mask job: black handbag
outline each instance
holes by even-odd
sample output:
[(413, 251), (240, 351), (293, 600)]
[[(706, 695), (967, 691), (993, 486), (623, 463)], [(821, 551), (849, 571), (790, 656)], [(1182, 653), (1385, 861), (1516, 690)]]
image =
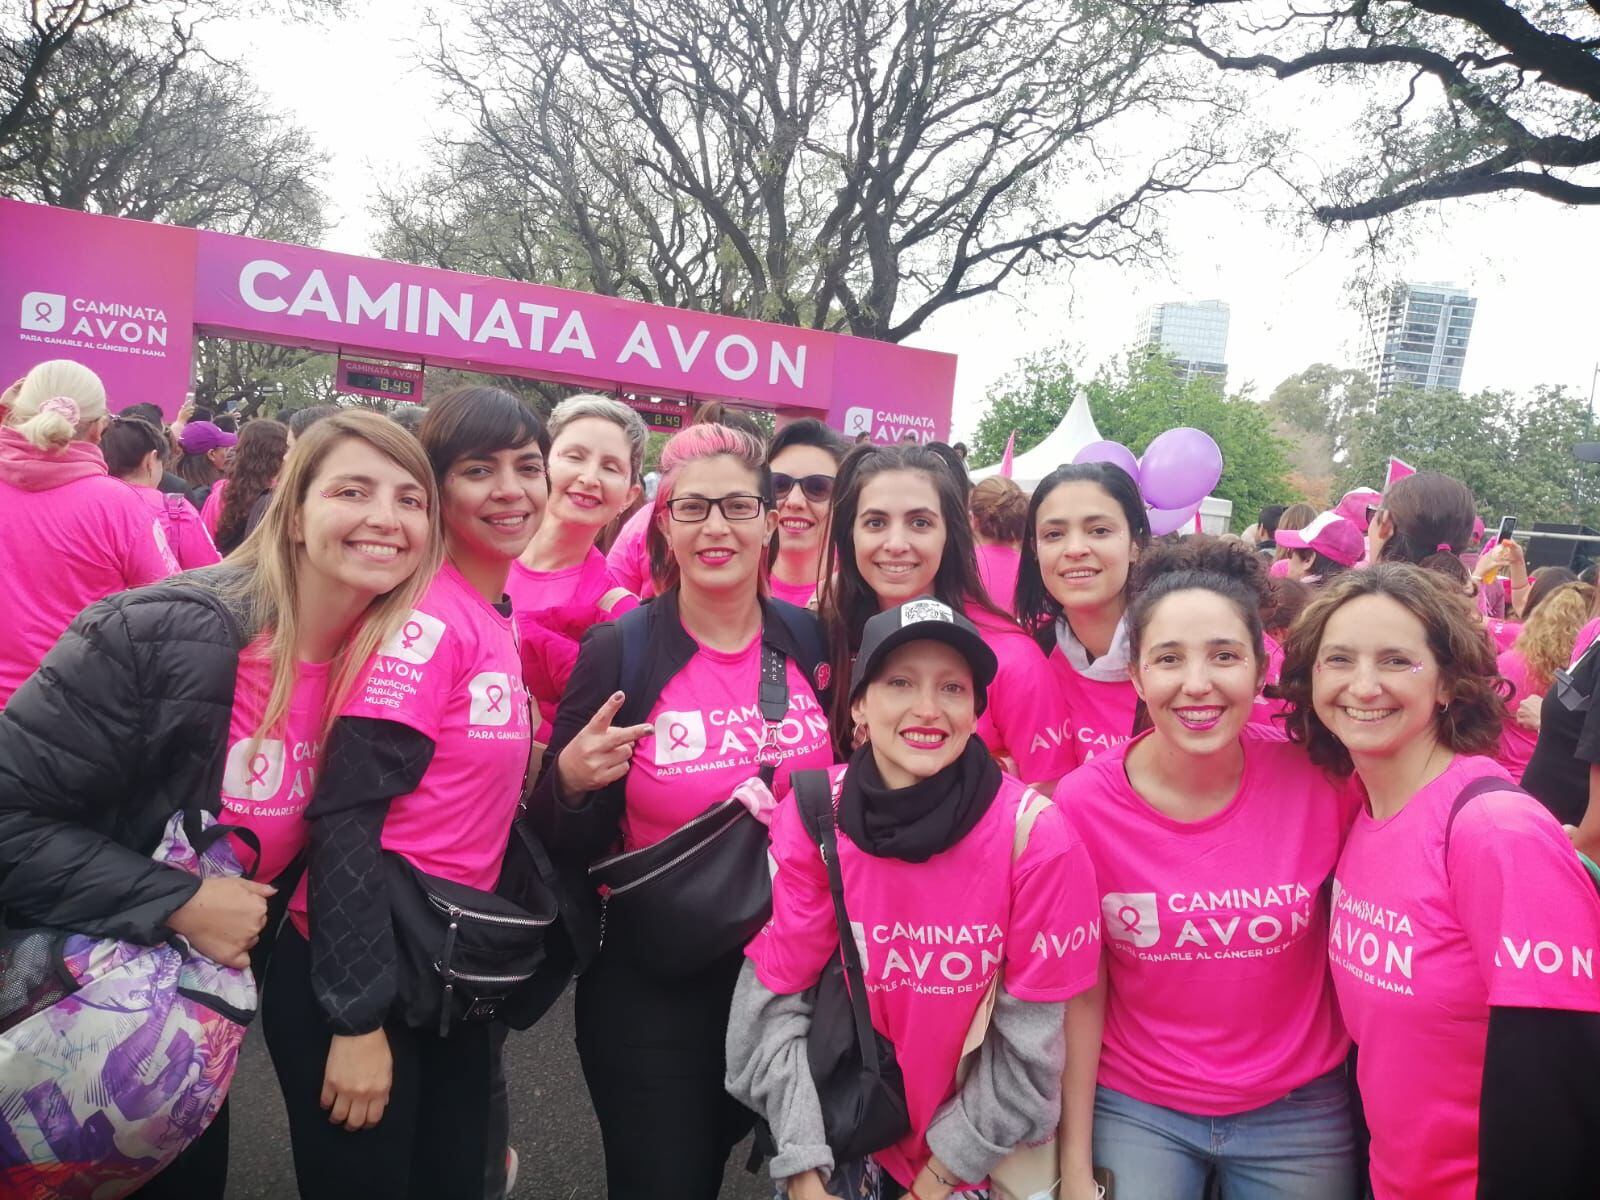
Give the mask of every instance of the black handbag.
[[(605, 889), (600, 937), (621, 946), (630, 959), (657, 978), (672, 980), (688, 977), (746, 945), (771, 916), (771, 877), (768, 864), (769, 831), (737, 797), (715, 803), (661, 841), (645, 848), (604, 858), (588, 868), (591, 882)], [(767, 727), (758, 756), (760, 777), (769, 787), (782, 754), (778, 734), (788, 710), (787, 660), (781, 651), (763, 642), (760, 710)]]
[(872, 1027), (862, 966), (846, 908), (836, 835), (836, 818), (827, 771), (795, 771), (792, 780), (803, 824), (817, 844), (827, 869), (839, 937), (839, 951), (831, 958), (811, 992), (812, 1010), (806, 1053), (821, 1107), (826, 1141), (837, 1163), (852, 1162), (894, 1144), (911, 1132), (904, 1083), (893, 1044)]

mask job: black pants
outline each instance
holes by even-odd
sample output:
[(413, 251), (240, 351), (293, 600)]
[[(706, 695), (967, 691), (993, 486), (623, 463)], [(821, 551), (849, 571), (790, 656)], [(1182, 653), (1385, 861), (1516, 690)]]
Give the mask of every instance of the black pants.
[(575, 1015), (579, 1057), (602, 1132), (609, 1200), (716, 1200), (730, 1151), (752, 1128), (756, 1117), (724, 1091), (726, 1033), (732, 994), (743, 959), (737, 952), (690, 979), (666, 983), (646, 974), (609, 945), (577, 984)]
[(303, 1200), (413, 1197), (417, 1200), (484, 1200), (490, 1117), (491, 1042), (487, 1025), (459, 1025), (447, 1039), (391, 1021), (385, 1028), (393, 1061), (393, 1081), (388, 1104), (377, 1126), (352, 1133), (332, 1123), (319, 1103), (331, 1035), (311, 989), (309, 944), (290, 926), (285, 926), (272, 960), (263, 1015), (267, 1044), (281, 1087), (289, 1123), (296, 1178)]

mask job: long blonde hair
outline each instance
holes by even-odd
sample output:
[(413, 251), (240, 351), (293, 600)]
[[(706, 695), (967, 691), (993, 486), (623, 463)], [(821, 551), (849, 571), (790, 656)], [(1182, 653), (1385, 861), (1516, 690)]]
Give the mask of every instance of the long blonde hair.
[(437, 486), (427, 458), (417, 440), (393, 421), (372, 411), (350, 409), (316, 422), (295, 444), (287, 458), (263, 520), (227, 560), (227, 567), (241, 569), (223, 574), (218, 589), (225, 599), (248, 610), (251, 631), (270, 630), (271, 693), (256, 734), (259, 738), (277, 727), (288, 713), (297, 676), (299, 545), (292, 533), (311, 483), (329, 454), (347, 438), (363, 441), (396, 463), (422, 487), (428, 502), (429, 537), (417, 570), (399, 586), (375, 599), (336, 657), (329, 684), (324, 723), (324, 733), (362, 671), (378, 649), (408, 618), (441, 567), (443, 554)]
[(96, 372), (73, 360), (57, 359), (36, 364), (25, 377), (7, 419), (35, 448), (54, 454), (66, 449), (72, 441), (81, 439), (108, 415), (105, 387)]
[(1594, 589), (1576, 581), (1557, 588), (1541, 600), (1520, 632), (1513, 646), (1527, 664), (1529, 686), (1533, 692), (1544, 692), (1550, 685), (1554, 672), (1567, 666), (1579, 631), (1588, 620), (1595, 593)]

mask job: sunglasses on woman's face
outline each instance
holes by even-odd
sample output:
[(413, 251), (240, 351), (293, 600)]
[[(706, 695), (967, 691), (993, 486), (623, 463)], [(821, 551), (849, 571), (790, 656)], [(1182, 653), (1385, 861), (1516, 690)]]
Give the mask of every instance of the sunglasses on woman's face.
[(808, 501), (821, 502), (828, 500), (834, 491), (835, 476), (823, 474), (814, 474), (798, 477), (782, 473), (774, 473), (772, 477), (775, 503), (781, 504), (788, 496), (797, 483)]

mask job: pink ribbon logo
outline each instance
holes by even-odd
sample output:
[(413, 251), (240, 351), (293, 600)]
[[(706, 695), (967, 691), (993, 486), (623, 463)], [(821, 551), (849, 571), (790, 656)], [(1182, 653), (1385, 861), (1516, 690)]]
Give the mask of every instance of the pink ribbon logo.
[(47, 301), (41, 301), (36, 304), (35, 313), (36, 319), (41, 322), (48, 321), (53, 315), (53, 305)]
[(1117, 911), (1117, 918), (1122, 924), (1123, 930), (1136, 936), (1142, 936), (1142, 930), (1140, 926), (1142, 915), (1138, 909), (1130, 905), (1124, 905)]
[(485, 695), (490, 703), (489, 712), (499, 712), (505, 696), (505, 689), (498, 684), (491, 684), (485, 690)]
[(251, 759), (247, 781), (247, 786), (266, 783), (271, 764), (270, 758), (265, 753), (258, 753)]
[(689, 739), (690, 731), (686, 725), (680, 722), (674, 722), (668, 728), (669, 742), (669, 750), (688, 749), (690, 744)]

